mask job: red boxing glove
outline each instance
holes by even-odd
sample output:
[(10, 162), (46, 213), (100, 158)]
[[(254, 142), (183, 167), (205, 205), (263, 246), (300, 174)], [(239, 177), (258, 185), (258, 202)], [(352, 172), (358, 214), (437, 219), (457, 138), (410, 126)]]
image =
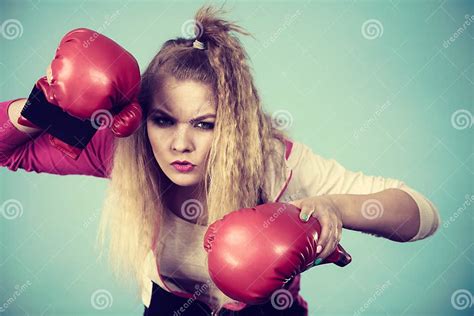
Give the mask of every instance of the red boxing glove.
[[(300, 221), (299, 216), (300, 211), (295, 205), (284, 203), (269, 203), (250, 208), (240, 209), (227, 214), (221, 219), (210, 225), (204, 237), (204, 247), (208, 254), (208, 267), (211, 279), (222, 292), (231, 298), (249, 304), (260, 304), (266, 302), (276, 290), (283, 288), (296, 275), (312, 267), (317, 256), (316, 249), (321, 229), (318, 219), (312, 217), (306, 222)], [(351, 257), (340, 245), (322, 263), (334, 263), (339, 266), (343, 267), (351, 262)]]
[(51, 79), (49, 83), (45, 76), (39, 79), (32, 91), (18, 121), (19, 124), (47, 129), (52, 144), (76, 160), (98, 128), (108, 127), (118, 137), (126, 137), (132, 134), (138, 127), (141, 121), (142, 110), (136, 100), (140, 84), (140, 73), (138, 63), (132, 55), (114, 41), (92, 30), (82, 28), (69, 31), (62, 39), (57, 49), (56, 54), (51, 64)]

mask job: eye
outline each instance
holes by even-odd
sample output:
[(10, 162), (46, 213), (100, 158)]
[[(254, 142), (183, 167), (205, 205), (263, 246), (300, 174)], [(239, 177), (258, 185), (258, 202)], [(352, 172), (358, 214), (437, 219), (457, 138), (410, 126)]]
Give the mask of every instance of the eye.
[(210, 122), (200, 122), (195, 125), (202, 129), (208, 130), (212, 130), (214, 127), (214, 123)]
[(162, 126), (164, 127), (172, 125), (173, 122), (169, 119), (164, 117), (154, 116), (152, 119), (153, 123), (156, 125), (161, 127)]

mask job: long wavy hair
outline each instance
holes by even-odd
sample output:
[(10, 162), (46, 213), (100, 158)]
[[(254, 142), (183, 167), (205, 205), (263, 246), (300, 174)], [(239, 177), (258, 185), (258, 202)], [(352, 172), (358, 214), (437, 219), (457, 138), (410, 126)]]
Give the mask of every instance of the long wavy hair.
[[(109, 231), (109, 259), (114, 273), (120, 281), (131, 280), (141, 285), (145, 258), (152, 246), (153, 238), (160, 228), (165, 210), (163, 198), (168, 187), (169, 181), (156, 161), (147, 135), (146, 122), (156, 89), (164, 79), (170, 76), (178, 80), (195, 80), (211, 87), (216, 106), (216, 122), (213, 133), (213, 140), (208, 154), (204, 184), (207, 204), (206, 221), (198, 220), (198, 224), (208, 225), (231, 211), (245, 207), (250, 207), (269, 201), (269, 184), (265, 180), (269, 172), (274, 178), (285, 177), (284, 160), (284, 145), (285, 133), (272, 125), (272, 117), (263, 111), (259, 95), (255, 86), (246, 52), (235, 33), (252, 36), (235, 23), (224, 20), (219, 16), (226, 13), (222, 8), (203, 6), (195, 14), (195, 38), (180, 37), (166, 41), (142, 75), (139, 100), (144, 112), (142, 125), (132, 136), (116, 140), (116, 145), (110, 183), (104, 205), (97, 239), (99, 247), (104, 251)], [(202, 50), (192, 47), (195, 39), (206, 44), (206, 49)]]

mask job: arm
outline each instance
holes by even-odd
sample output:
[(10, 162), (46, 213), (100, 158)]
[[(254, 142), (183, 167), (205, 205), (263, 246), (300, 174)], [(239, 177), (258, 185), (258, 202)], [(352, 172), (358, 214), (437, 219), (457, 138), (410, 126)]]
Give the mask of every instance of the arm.
[[(433, 234), (437, 230), (440, 220), (438, 212), (434, 205), (427, 198), (409, 187), (401, 181), (395, 179), (364, 175), (362, 172), (354, 172), (347, 170), (336, 161), (332, 159), (326, 159), (312, 152), (310, 148), (303, 144), (295, 143), (292, 155), (288, 162), (293, 171), (293, 191), (304, 197), (325, 196), (331, 198), (341, 211), (344, 228), (351, 229), (382, 236), (397, 241), (413, 241), (425, 238)], [(369, 205), (370, 199), (378, 201)]]
[(42, 172), (61, 175), (75, 174), (78, 175), (89, 175), (99, 177), (109, 177), (112, 164), (115, 137), (111, 133), (109, 129), (103, 129), (98, 131), (94, 136), (80, 157), (76, 160), (71, 159), (53, 147), (49, 141), (49, 135), (40, 130), (22, 126), (18, 128), (17, 119), (26, 99), (12, 101), (0, 102), (0, 166), (6, 167), (10, 170), (15, 171), (19, 168), (29, 172), (34, 171), (38, 173)]
[[(377, 235), (392, 240), (402, 242), (411, 241), (417, 234), (420, 227), (420, 211), (418, 206), (414, 199), (405, 191), (398, 189), (388, 189), (375, 193), (362, 195), (348, 194), (335, 194), (327, 196), (335, 202), (341, 213), (344, 228)], [(432, 234), (433, 232), (427, 230), (426, 234)], [(428, 217), (424, 222), (430, 221)], [(436, 228), (440, 223), (436, 222)]]
[(18, 124), (18, 118), (22, 115), (20, 114), (27, 100), (28, 99), (19, 99), (14, 101), (13, 101), (9, 106), (7, 110), (9, 119), (12, 124), (13, 124), (15, 128), (27, 134), (31, 134), (32, 139), (33, 138), (35, 134), (39, 134), (42, 130), (43, 129), (29, 127)]

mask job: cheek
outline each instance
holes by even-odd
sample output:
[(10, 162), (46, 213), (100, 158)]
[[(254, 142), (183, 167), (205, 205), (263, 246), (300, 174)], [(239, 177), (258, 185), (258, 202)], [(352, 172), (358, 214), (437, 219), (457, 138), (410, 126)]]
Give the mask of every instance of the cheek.
[(206, 149), (206, 151), (209, 151), (211, 147), (213, 140), (213, 135), (214, 134), (210, 133), (208, 138), (205, 141), (204, 146)]
[(167, 139), (163, 134), (162, 130), (159, 129), (154, 127), (151, 123), (147, 123), (147, 129), (148, 139), (155, 154), (155, 155), (160, 152), (161, 152), (162, 148), (164, 145), (163, 139)]
[(202, 160), (204, 160), (208, 154), (211, 148), (213, 140), (213, 133), (210, 133), (204, 136), (205, 137), (200, 138), (199, 146), (201, 154)]

